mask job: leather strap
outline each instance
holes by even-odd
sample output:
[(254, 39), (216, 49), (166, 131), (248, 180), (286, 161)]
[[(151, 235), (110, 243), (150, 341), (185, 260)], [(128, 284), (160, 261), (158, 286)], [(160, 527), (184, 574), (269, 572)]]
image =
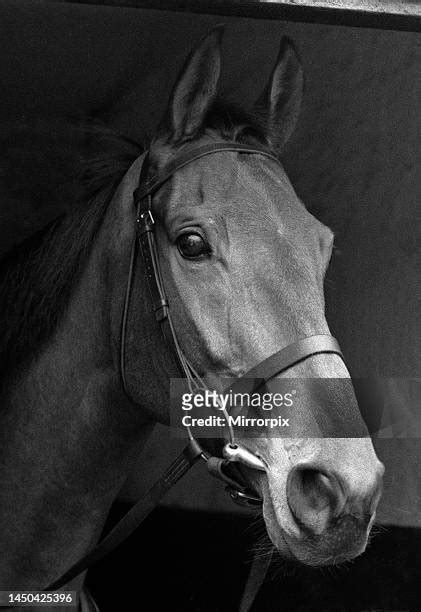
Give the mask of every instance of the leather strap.
[[(179, 345), (170, 314), (168, 301), (166, 295), (158, 258), (158, 254), (155, 240), (154, 225), (154, 221), (149, 206), (146, 211), (139, 213), (137, 218), (138, 230), (138, 243), (140, 247), (144, 263), (146, 276), (154, 313), (156, 319), (159, 323), (168, 348), (170, 353), (173, 357), (180, 376), (185, 378), (186, 374), (186, 363), (182, 352)], [(151, 199), (149, 195), (147, 199)]]
[(168, 303), (165, 292), (160, 267), (158, 261), (157, 250), (154, 232), (154, 221), (149, 206), (145, 211), (140, 213), (137, 219), (138, 229), (138, 240), (140, 245), (145, 266), (145, 270), (148, 282), (152, 303), (154, 313), (158, 323), (169, 316)]
[(263, 557), (258, 555), (254, 557), (243, 593), (239, 608), (239, 612), (248, 612), (250, 611), (258, 593), (265, 580), (273, 555), (273, 549), (268, 555)]
[(239, 382), (243, 379), (249, 380), (256, 379), (257, 386), (261, 386), (262, 382), (266, 382), (312, 356), (319, 354), (337, 354), (343, 360), (344, 358), (338, 343), (336, 339), (332, 336), (327, 334), (320, 334), (303, 338), (294, 343), (287, 346), (258, 364), (246, 373)]
[(143, 498), (138, 502), (134, 506), (100, 542), (96, 547), (76, 563), (64, 574), (48, 586), (45, 590), (49, 591), (61, 588), (87, 569), (107, 555), (129, 537), (156, 506), (162, 498), (188, 471), (202, 456), (202, 449), (195, 440), (191, 440), (185, 448)]
[(244, 144), (236, 142), (230, 142), (219, 141), (197, 147), (197, 146), (187, 148), (173, 160), (168, 163), (159, 174), (145, 181), (139, 181), (139, 186), (134, 192), (134, 198), (135, 204), (137, 204), (155, 192), (180, 169), (193, 162), (207, 155), (227, 151), (262, 155), (271, 159), (281, 166), (280, 162), (269, 150), (262, 147), (258, 148), (252, 145)]

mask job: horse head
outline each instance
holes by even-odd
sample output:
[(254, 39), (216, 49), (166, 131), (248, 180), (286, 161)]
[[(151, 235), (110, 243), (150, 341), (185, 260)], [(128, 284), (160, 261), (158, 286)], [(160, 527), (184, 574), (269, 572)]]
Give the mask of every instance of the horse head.
[[(212, 383), (223, 377), (238, 377), (299, 338), (330, 333), (326, 320), (323, 286), (333, 247), (333, 232), (309, 213), (296, 194), (282, 165), (269, 156), (224, 150), (199, 159), (179, 169), (152, 196), (152, 213), (156, 222), (156, 236), (163, 278), (180, 347), (198, 373)], [(281, 433), (240, 441), (265, 461), (266, 472), (243, 471), (263, 499), (263, 515), (271, 541), (282, 554), (310, 565), (321, 565), (349, 559), (364, 551), (380, 495), (383, 467), (377, 458), (357, 404), (347, 367), (337, 354), (316, 354), (289, 368), (278, 377), (320, 379), (322, 392), (306, 404), (307, 418), (316, 424), (315, 435), (290, 438)], [(217, 28), (204, 38), (188, 58), (174, 86), (167, 109), (149, 149), (148, 171), (152, 176), (163, 172), (170, 162), (192, 145), (206, 145), (220, 140), (254, 145), (278, 156), (294, 130), (299, 115), (303, 86), (303, 71), (294, 45), (285, 37), (266, 87), (249, 115), (218, 103), (221, 28)], [(162, 381), (177, 376), (152, 314), (140, 315), (151, 310), (143, 271), (139, 282), (134, 281), (127, 345), (126, 374), (131, 396), (156, 420), (168, 423), (168, 388)], [(138, 180), (142, 161), (136, 161), (125, 179), (127, 186)], [(341, 437), (335, 433), (339, 421), (347, 433)], [(137, 318), (133, 304), (139, 308)]]

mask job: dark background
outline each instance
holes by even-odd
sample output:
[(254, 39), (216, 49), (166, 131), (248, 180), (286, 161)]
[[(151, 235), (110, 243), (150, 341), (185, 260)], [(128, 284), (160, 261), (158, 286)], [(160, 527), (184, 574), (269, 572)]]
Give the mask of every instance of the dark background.
[[(0, 208), (0, 255), (41, 227), (66, 208), (71, 190), (53, 198), (47, 170), (37, 176), (37, 147), (33, 142), (23, 147), (22, 130), (43, 120), (52, 124), (50, 135), (58, 151), (70, 146), (61, 122), (70, 118), (99, 119), (137, 140), (152, 134), (180, 66), (192, 46), (216, 23), (226, 22), (222, 87), (231, 99), (250, 104), (261, 91), (276, 56), (281, 34), (291, 35), (300, 51), (306, 75), (305, 104), (298, 129), (284, 156), (285, 165), (297, 192), (313, 213), (335, 230), (338, 252), (333, 261), (326, 288), (328, 320), (343, 349), (351, 371), (357, 376), (386, 377), (372, 386), (373, 397), (388, 409), (375, 443), (386, 468), (385, 492), (378, 516), (383, 525), (419, 528), (421, 521), (419, 370), (420, 342), (420, 269), (419, 264), (420, 168), (420, 39), (418, 34), (235, 18), (223, 18), (128, 9), (51, 3), (6, 1), (0, 4), (0, 118), (4, 196)], [(232, 512), (220, 487), (198, 470), (169, 496), (166, 507)], [(133, 501), (176, 452), (178, 445), (161, 427), (122, 494), (123, 500)], [(415, 567), (416, 536), (403, 536), (414, 530), (391, 531), (402, 535), (373, 545), (379, 567), (400, 548), (406, 559), (395, 563), (398, 584), (410, 597)], [(201, 538), (211, 517), (197, 513), (177, 515), (167, 508), (158, 515), (176, 530), (185, 527), (184, 541)], [(36, 202), (8, 184), (12, 160), (24, 160), (41, 182)], [(211, 542), (227, 540), (232, 525), (242, 526), (245, 517), (221, 514), (220, 540), (217, 528), (209, 530)], [(392, 585), (392, 576), (380, 571), (382, 584)], [(160, 545), (163, 558), (167, 555), (166, 543), (173, 541), (168, 536)], [(364, 555), (365, 570), (376, 562)], [(144, 461), (152, 466), (146, 475), (140, 468)], [(197, 535), (190, 536), (190, 524), (197, 524)], [(159, 519), (152, 519), (151, 528), (159, 530)], [(168, 571), (173, 571), (176, 560), (171, 561)], [(132, 549), (130, 555), (144, 553)]]

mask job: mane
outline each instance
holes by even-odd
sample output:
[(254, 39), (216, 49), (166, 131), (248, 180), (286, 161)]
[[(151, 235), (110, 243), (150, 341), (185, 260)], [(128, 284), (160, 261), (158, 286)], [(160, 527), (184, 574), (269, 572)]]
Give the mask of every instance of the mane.
[[(96, 151), (86, 159), (73, 160), (79, 168), (74, 172), (74, 190), (65, 190), (67, 196), (72, 195), (74, 200), (67, 207), (68, 211), (10, 251), (0, 262), (0, 380), (3, 384), (18, 370), (24, 367), (39, 351), (54, 331), (63, 314), (89, 254), (110, 199), (115, 189), (132, 163), (142, 152), (140, 145), (120, 135), (102, 127), (78, 126), (76, 130), (83, 133), (90, 146), (89, 151)], [(38, 190), (38, 184), (33, 185), (23, 169), (17, 176), (25, 183), (25, 192)]]
[[(33, 359), (52, 335), (64, 312), (89, 255), (104, 216), (105, 211), (115, 189), (132, 163), (143, 151), (139, 144), (108, 129), (85, 127), (84, 132), (87, 139), (95, 141), (97, 153), (88, 159), (82, 160), (82, 168), (76, 179), (77, 189), (68, 212), (9, 252), (0, 262), (0, 380), (4, 384)], [(218, 132), (222, 138), (240, 143), (268, 145), (259, 118), (244, 112), (231, 104), (216, 102), (207, 114), (202, 130), (211, 129)]]

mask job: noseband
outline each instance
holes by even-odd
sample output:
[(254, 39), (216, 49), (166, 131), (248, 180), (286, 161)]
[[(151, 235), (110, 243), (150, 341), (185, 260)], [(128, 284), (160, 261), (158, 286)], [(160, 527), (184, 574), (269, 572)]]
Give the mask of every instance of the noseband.
[[(134, 200), (137, 216), (137, 235), (133, 242), (121, 325), (120, 370), (123, 388), (131, 401), (125, 374), (125, 354), (127, 322), (132, 284), (139, 246), (143, 258), (151, 299), (151, 307), (161, 328), (168, 347), (173, 356), (181, 376), (185, 378), (192, 393), (206, 390), (206, 385), (182, 351), (174, 327), (160, 267), (155, 235), (155, 222), (152, 212), (152, 197), (178, 170), (205, 156), (228, 151), (254, 155), (262, 155), (280, 165), (278, 160), (267, 150), (244, 144), (227, 142), (216, 142), (206, 145), (187, 149), (166, 166), (156, 177), (147, 178), (147, 164), (144, 159), (139, 181), (139, 186), (134, 193)], [(237, 442), (231, 424), (228, 428), (228, 442), (223, 446), (222, 457), (211, 457), (201, 446), (188, 427), (189, 443), (148, 492), (97, 545), (58, 579), (48, 586), (47, 590), (56, 590), (67, 584), (86, 569), (107, 555), (126, 539), (144, 520), (170, 488), (200, 459), (204, 459), (211, 474), (223, 480), (232, 499), (238, 503), (251, 506), (261, 505), (262, 501), (256, 492), (249, 487), (238, 470), (232, 470), (232, 465), (239, 464), (260, 471), (266, 471), (266, 464), (262, 458)], [(312, 356), (319, 354), (336, 354), (343, 358), (338, 343), (332, 336), (323, 334), (302, 338), (277, 352), (255, 366), (240, 379), (255, 379), (255, 388)], [(221, 406), (226, 422), (230, 423), (226, 409)], [(236, 389), (236, 382), (230, 389)], [(255, 591), (255, 584), (250, 590)]]

